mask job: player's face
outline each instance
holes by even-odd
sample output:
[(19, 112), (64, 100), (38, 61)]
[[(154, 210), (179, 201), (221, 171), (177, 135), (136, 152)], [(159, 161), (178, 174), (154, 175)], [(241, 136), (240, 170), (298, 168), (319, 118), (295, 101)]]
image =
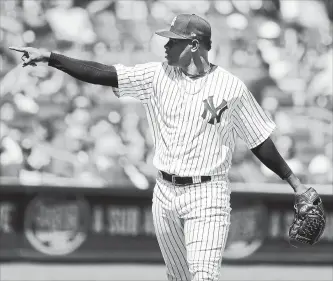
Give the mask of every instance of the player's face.
[(169, 65), (176, 66), (182, 66), (187, 65), (190, 63), (191, 59), (191, 40), (179, 39), (172, 39), (170, 38), (167, 44), (164, 46), (166, 54), (166, 58)]

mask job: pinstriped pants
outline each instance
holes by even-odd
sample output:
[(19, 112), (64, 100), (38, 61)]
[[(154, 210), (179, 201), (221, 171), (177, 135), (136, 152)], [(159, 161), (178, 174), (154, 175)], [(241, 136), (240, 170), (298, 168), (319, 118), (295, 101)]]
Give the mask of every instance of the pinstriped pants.
[(230, 222), (230, 191), (229, 184), (225, 181), (214, 181), (183, 186), (176, 186), (158, 177), (156, 183), (154, 190), (152, 210), (156, 235), (167, 269), (167, 276), (169, 281), (185, 281), (190, 280), (194, 281), (213, 280), (219, 280), (219, 275), (223, 251), (226, 243)]

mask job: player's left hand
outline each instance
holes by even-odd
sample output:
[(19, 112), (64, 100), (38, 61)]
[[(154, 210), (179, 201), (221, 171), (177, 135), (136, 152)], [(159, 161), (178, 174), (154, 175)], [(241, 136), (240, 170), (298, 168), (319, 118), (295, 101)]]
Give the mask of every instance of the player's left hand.
[(301, 246), (305, 244), (312, 245), (319, 241), (320, 238), (324, 231), (326, 223), (326, 220), (322, 201), (319, 195), (314, 188), (310, 187), (304, 192), (300, 194), (295, 194), (295, 202), (294, 207), (295, 211), (294, 220), (290, 227), (289, 232), (290, 244), (294, 246)]
[(307, 191), (310, 187), (303, 184), (299, 182), (297, 185), (297, 186), (294, 187), (295, 191), (295, 196), (301, 195), (302, 194)]

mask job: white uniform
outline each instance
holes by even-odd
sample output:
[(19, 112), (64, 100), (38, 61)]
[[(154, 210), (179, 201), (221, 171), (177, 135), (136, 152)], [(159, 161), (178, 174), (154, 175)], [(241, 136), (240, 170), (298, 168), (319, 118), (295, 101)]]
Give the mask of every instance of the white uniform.
[[(176, 67), (171, 66), (165, 63), (149, 63), (128, 67), (116, 65), (119, 87), (114, 89), (116, 96), (131, 96), (139, 99), (145, 107), (155, 146), (154, 164), (157, 169), (179, 176), (194, 176), (194, 184), (181, 186), (170, 183), (158, 176), (153, 197), (153, 215), (157, 238), (167, 267), (168, 280), (218, 280), (220, 265), (230, 223), (230, 189), (227, 175), (231, 165), (231, 161), (237, 135), (242, 138), (250, 149), (258, 145), (268, 138), (276, 126), (257, 103), (242, 81), (220, 67), (214, 65), (208, 74), (198, 79), (190, 79)], [(212, 176), (212, 181), (200, 183), (200, 176)]]

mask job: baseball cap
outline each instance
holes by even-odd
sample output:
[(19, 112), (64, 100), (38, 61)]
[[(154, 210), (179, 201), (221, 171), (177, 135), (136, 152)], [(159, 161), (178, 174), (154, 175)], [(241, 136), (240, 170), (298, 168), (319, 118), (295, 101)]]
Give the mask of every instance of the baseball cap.
[(193, 39), (197, 37), (211, 37), (211, 27), (209, 23), (205, 20), (197, 15), (193, 14), (180, 14), (174, 18), (172, 22), (169, 30), (161, 30), (154, 32), (158, 35), (169, 38), (176, 39)]

